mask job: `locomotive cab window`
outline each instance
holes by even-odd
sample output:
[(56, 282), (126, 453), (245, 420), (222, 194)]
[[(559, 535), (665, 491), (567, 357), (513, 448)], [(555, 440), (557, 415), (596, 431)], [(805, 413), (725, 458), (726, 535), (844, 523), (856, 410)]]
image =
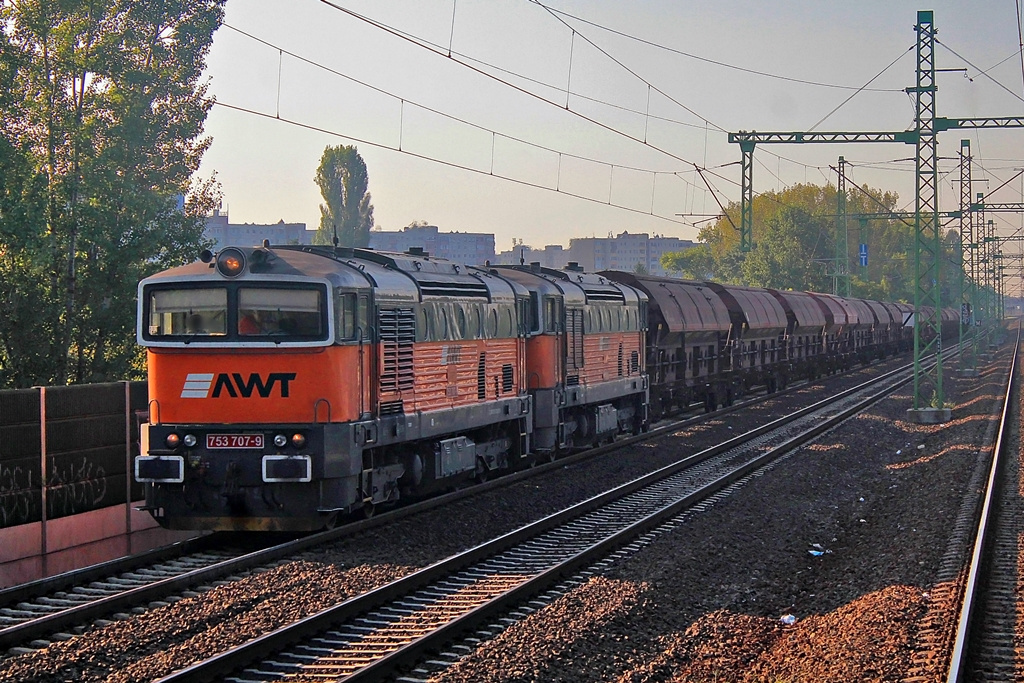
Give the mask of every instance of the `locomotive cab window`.
[(302, 288), (269, 288), (245, 287), (238, 290), (237, 334), (245, 338), (264, 337), (284, 337), (315, 339), (325, 338), (325, 321), (322, 290)]
[(544, 331), (550, 333), (555, 333), (559, 331), (559, 323), (561, 319), (561, 312), (558, 299), (553, 297), (546, 297), (544, 300)]
[(339, 293), (336, 297), (336, 310), (337, 338), (340, 340), (351, 340), (356, 338), (357, 327), (356, 320), (356, 293)]
[(149, 300), (148, 337), (176, 336), (222, 336), (226, 334), (227, 304), (228, 298), (226, 288), (184, 288), (182, 289), (163, 289), (151, 290)]
[(531, 290), (529, 305), (529, 332), (532, 336), (541, 332), (541, 321), (542, 317), (540, 309), (541, 305), (539, 296), (537, 292)]

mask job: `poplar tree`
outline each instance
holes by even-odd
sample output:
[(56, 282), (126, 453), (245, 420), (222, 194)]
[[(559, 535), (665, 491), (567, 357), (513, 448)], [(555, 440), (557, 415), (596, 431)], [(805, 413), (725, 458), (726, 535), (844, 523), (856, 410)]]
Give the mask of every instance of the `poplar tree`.
[(364, 247), (369, 245), (369, 233), (373, 225), (373, 207), (368, 189), (368, 175), (366, 165), (355, 146), (342, 146), (325, 148), (314, 179), (321, 191), (325, 203), (320, 205), (321, 220), (313, 242), (317, 244), (332, 244), (336, 231), (339, 246)]

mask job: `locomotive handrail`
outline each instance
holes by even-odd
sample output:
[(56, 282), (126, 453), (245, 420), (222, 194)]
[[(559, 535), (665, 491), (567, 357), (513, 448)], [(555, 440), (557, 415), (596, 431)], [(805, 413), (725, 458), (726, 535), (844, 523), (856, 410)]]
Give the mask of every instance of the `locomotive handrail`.
[(152, 408), (155, 403), (156, 409), (156, 418), (155, 422), (151, 422), (151, 424), (161, 424), (160, 411), (160, 405), (158, 399), (151, 399), (148, 403), (149, 413), (150, 415), (154, 414)]
[(318, 419), (319, 413), (319, 408), (322, 402), (327, 408), (327, 419), (325, 424), (331, 422), (331, 405), (328, 399), (322, 398), (318, 398), (314, 405), (314, 409), (313, 424), (320, 424)]

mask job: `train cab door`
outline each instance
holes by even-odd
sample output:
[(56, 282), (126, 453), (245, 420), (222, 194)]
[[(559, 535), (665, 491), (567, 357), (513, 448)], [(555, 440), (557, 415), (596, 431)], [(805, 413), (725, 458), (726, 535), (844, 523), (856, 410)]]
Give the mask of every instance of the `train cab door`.
[(531, 311), (534, 305), (531, 298), (523, 296), (516, 299), (519, 324), (517, 347), (517, 381), (516, 392), (521, 396), (527, 389), (527, 354), (526, 347), (531, 331)]
[(360, 293), (358, 297), (356, 312), (358, 343), (358, 377), (359, 409), (361, 417), (376, 413), (377, 405), (377, 393), (375, 383), (371, 378), (377, 378), (377, 360), (373, 344), (374, 332), (369, 314), (371, 305), (368, 293)]
[(566, 328), (565, 314), (561, 299), (553, 296), (545, 296), (542, 300), (542, 329), (545, 334), (555, 335), (556, 344), (552, 353), (553, 357), (551, 361), (554, 365), (554, 384), (564, 386), (566, 374), (565, 344), (564, 339)]

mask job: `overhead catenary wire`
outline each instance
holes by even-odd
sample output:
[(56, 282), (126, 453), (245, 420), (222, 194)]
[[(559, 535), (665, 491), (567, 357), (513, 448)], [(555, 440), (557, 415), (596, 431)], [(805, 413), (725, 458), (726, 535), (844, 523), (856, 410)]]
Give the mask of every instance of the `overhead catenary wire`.
[(822, 123), (829, 118), (849, 102), (855, 97), (866, 89), (868, 85), (881, 76), (915, 48), (911, 46), (865, 83), (865, 85), (859, 88), (833, 109), (821, 119), (809, 128), (808, 131), (813, 131)]
[[(421, 48), (447, 59), (485, 77), (503, 84), (522, 94), (558, 108), (601, 128), (642, 145), (688, 165), (697, 165), (692, 161), (592, 117), (501, 78), (454, 56), (448, 57), (443, 50), (439, 50), (432, 44), (342, 6), (331, 0), (317, 0), (322, 4), (372, 26)], [(738, 186), (739, 182), (709, 171), (707, 171), (716, 177)], [(701, 120), (706, 120), (698, 115)]]
[[(480, 125), (429, 106), (408, 99), (395, 93), (353, 77), (327, 65), (295, 53), (225, 22), (222, 26), (287, 56), (378, 93), (415, 107), (450, 120), (499, 137), (544, 151), (601, 165), (614, 165), (627, 170), (653, 174), (674, 174), (677, 170), (669, 169), (656, 169), (636, 167), (616, 162), (612, 162), (576, 154), (536, 143)], [(279, 67), (278, 87), (280, 90), (280, 69)]]
[(940, 45), (967, 64), (979, 72), (979, 75), (983, 76), (1007, 92), (1019, 101), (1024, 102), (1024, 96), (1018, 94), (990, 75), (988, 72), (981, 69), (969, 60), (961, 55), (950, 46), (935, 38), (935, 44)]
[[(317, 0), (322, 4), (444, 58), (448, 59), (474, 72), (503, 84), (521, 93), (563, 110), (599, 127), (675, 159), (702, 169), (708, 174), (739, 188), (740, 182), (712, 171), (672, 152), (612, 126), (525, 88), (510, 82), (473, 65), (466, 60), (456, 58), (457, 54), (454, 50), (449, 58), (445, 50), (419, 37), (400, 30), (344, 7), (331, 0)], [(786, 207), (785, 202), (770, 194), (770, 200)], [(799, 165), (797, 161), (774, 154), (772, 155)], [(722, 202), (712, 189), (716, 203), (722, 208)], [(710, 125), (716, 125), (700, 115), (690, 111)], [(633, 75), (645, 83), (649, 82), (630, 70)], [(724, 128), (716, 126), (719, 132), (725, 132)], [(564, 88), (558, 87), (558, 92), (564, 92)], [(608, 53), (595, 45), (595, 49)], [(610, 59), (617, 62), (614, 57), (608, 55)], [(569, 26), (559, 19), (561, 24)], [(754, 194), (759, 197), (762, 192)], [(685, 109), (685, 105), (677, 103)]]
[[(337, 131), (272, 114), (210, 98), (203, 99), (214, 106), (248, 114), (298, 127), (307, 130), (325, 134), (368, 146), (395, 152), (422, 160), (440, 164), (448, 167), (496, 178), (524, 186), (549, 191), (579, 199), (651, 217), (684, 226), (689, 224), (664, 215), (641, 210), (635, 208), (524, 180), (503, 175), (423, 154), (372, 140), (360, 138)], [(678, 177), (674, 172), (660, 175), (670, 175)]]
[[(585, 40), (592, 46), (611, 60), (650, 88), (652, 88), (665, 97), (685, 110), (703, 119), (705, 123), (714, 126), (721, 132), (725, 132), (725, 129), (712, 122), (676, 100), (632, 69), (581, 33), (574, 27), (557, 15), (560, 13), (545, 5), (537, 0), (531, 0), (529, 1), (543, 8), (547, 11), (561, 23), (572, 31), (573, 38), (578, 35)], [(902, 53), (891, 63), (884, 68), (864, 85), (857, 89), (852, 95), (829, 114), (826, 118), (837, 110), (856, 95), (861, 92), (868, 86), (907, 54), (913, 47)], [(719, 198), (715, 190), (709, 183), (708, 188), (721, 209), (723, 214), (735, 230), (738, 229)], [(773, 195), (767, 195), (771, 200), (783, 206), (788, 206), (783, 202)], [(697, 164), (693, 166), (697, 169), (706, 184), (707, 181)], [(734, 184), (739, 184), (734, 181), (715, 174), (716, 176)], [(774, 154), (779, 160), (783, 159), (782, 155)], [(778, 179), (780, 183), (782, 182), (778, 175), (772, 174)], [(702, 170), (708, 170), (705, 165)], [(763, 162), (758, 161), (763, 166)], [(646, 138), (643, 143), (646, 144)]]
[(569, 24), (551, 9), (535, 0), (529, 0), (549, 12), (553, 17), (572, 32), (573, 37), (578, 35), (595, 49), (633, 76), (681, 108), (722, 132), (727, 132), (725, 128), (719, 126), (670, 95), (650, 82), (633, 69), (607, 51), (585, 35)]
[[(583, 18), (560, 9), (551, 7), (537, 0), (528, 0), (552, 13), (555, 13), (627, 39), (702, 62), (754, 75), (801, 84), (827, 88), (863, 91), (865, 87), (848, 86), (839, 84), (819, 82), (776, 74), (743, 67), (716, 60), (690, 53), (633, 35)], [(902, 92), (902, 89), (877, 88), (867, 88), (867, 90), (878, 92)]]
[[(430, 43), (420, 38), (393, 28), (367, 17), (360, 15), (329, 0), (319, 0), (320, 3), (339, 11), (402, 39), (454, 62), (483, 76), (494, 80), (528, 96), (542, 101), (550, 105), (556, 106), (565, 110), (564, 106), (535, 92), (517, 85), (484, 70), (469, 63), (473, 58), (467, 58), (465, 59), (457, 58), (459, 54), (452, 49), (450, 57), (447, 51), (443, 47), (439, 48), (435, 47)], [(651, 143), (644, 138), (640, 138), (578, 111), (571, 108), (566, 110), (580, 118), (608, 131), (636, 142), (665, 155), (692, 166), (699, 171), (703, 168), (708, 176), (710, 175), (734, 186), (739, 186), (739, 182), (731, 178), (724, 176), (706, 168), (706, 165), (702, 166)], [(801, 162), (774, 153), (768, 152), (780, 160), (784, 159), (796, 165), (804, 167), (805, 173), (810, 166)], [(721, 189), (708, 187), (712, 194), (715, 200), (726, 214), (722, 202), (718, 195), (721, 191)], [(516, 179), (508, 178), (526, 185), (532, 185), (546, 189), (552, 189), (537, 183), (530, 183)], [(704, 129), (707, 131), (711, 123), (698, 114), (693, 114), (705, 121)], [(785, 202), (780, 201), (778, 197), (772, 196), (771, 199), (776, 203), (786, 206)], [(439, 159), (430, 159), (443, 163), (447, 163), (451, 166), (459, 167), (463, 165), (449, 163)], [(524, 140), (519, 140), (520, 142), (539, 147), (544, 147)], [(492, 138), (496, 132), (484, 127), (477, 127), (492, 133)], [(638, 114), (644, 116), (649, 116), (649, 112), (642, 112), (634, 110)], [(675, 171), (674, 175), (685, 183), (687, 182)], [(655, 185), (657, 172), (653, 172), (648, 169), (638, 169), (655, 174)], [(336, 131), (329, 131), (333, 134), (343, 136), (344, 134)], [(581, 158), (591, 161), (596, 161), (579, 155), (572, 155)], [(581, 197), (587, 199), (591, 199), (572, 193), (563, 193)], [(584, 95), (580, 95), (581, 97), (595, 101), (594, 98), (588, 98)], [(610, 162), (597, 161), (599, 163), (605, 164)], [(755, 196), (759, 196), (764, 193), (755, 193)], [(563, 92), (566, 90), (560, 87), (559, 91)], [(511, 139), (516, 139), (509, 136), (502, 136)], [(378, 145), (382, 147), (388, 147), (388, 145)], [(637, 77), (643, 79), (637, 74), (633, 74)], [(608, 203), (599, 200), (598, 203)], [(551, 87), (545, 83), (544, 87)], [(475, 125), (468, 122), (464, 122), (470, 125)], [(697, 186), (692, 186), (695, 191)], [(609, 54), (609, 58), (614, 59)], [(617, 163), (621, 167), (625, 166)], [(707, 182), (707, 177), (703, 179)], [(455, 32), (453, 27), (452, 34)], [(478, 169), (472, 169), (480, 172)], [(483, 171), (485, 174), (489, 171)], [(640, 211), (639, 213), (648, 213)], [(718, 127), (720, 131), (722, 127)]]

